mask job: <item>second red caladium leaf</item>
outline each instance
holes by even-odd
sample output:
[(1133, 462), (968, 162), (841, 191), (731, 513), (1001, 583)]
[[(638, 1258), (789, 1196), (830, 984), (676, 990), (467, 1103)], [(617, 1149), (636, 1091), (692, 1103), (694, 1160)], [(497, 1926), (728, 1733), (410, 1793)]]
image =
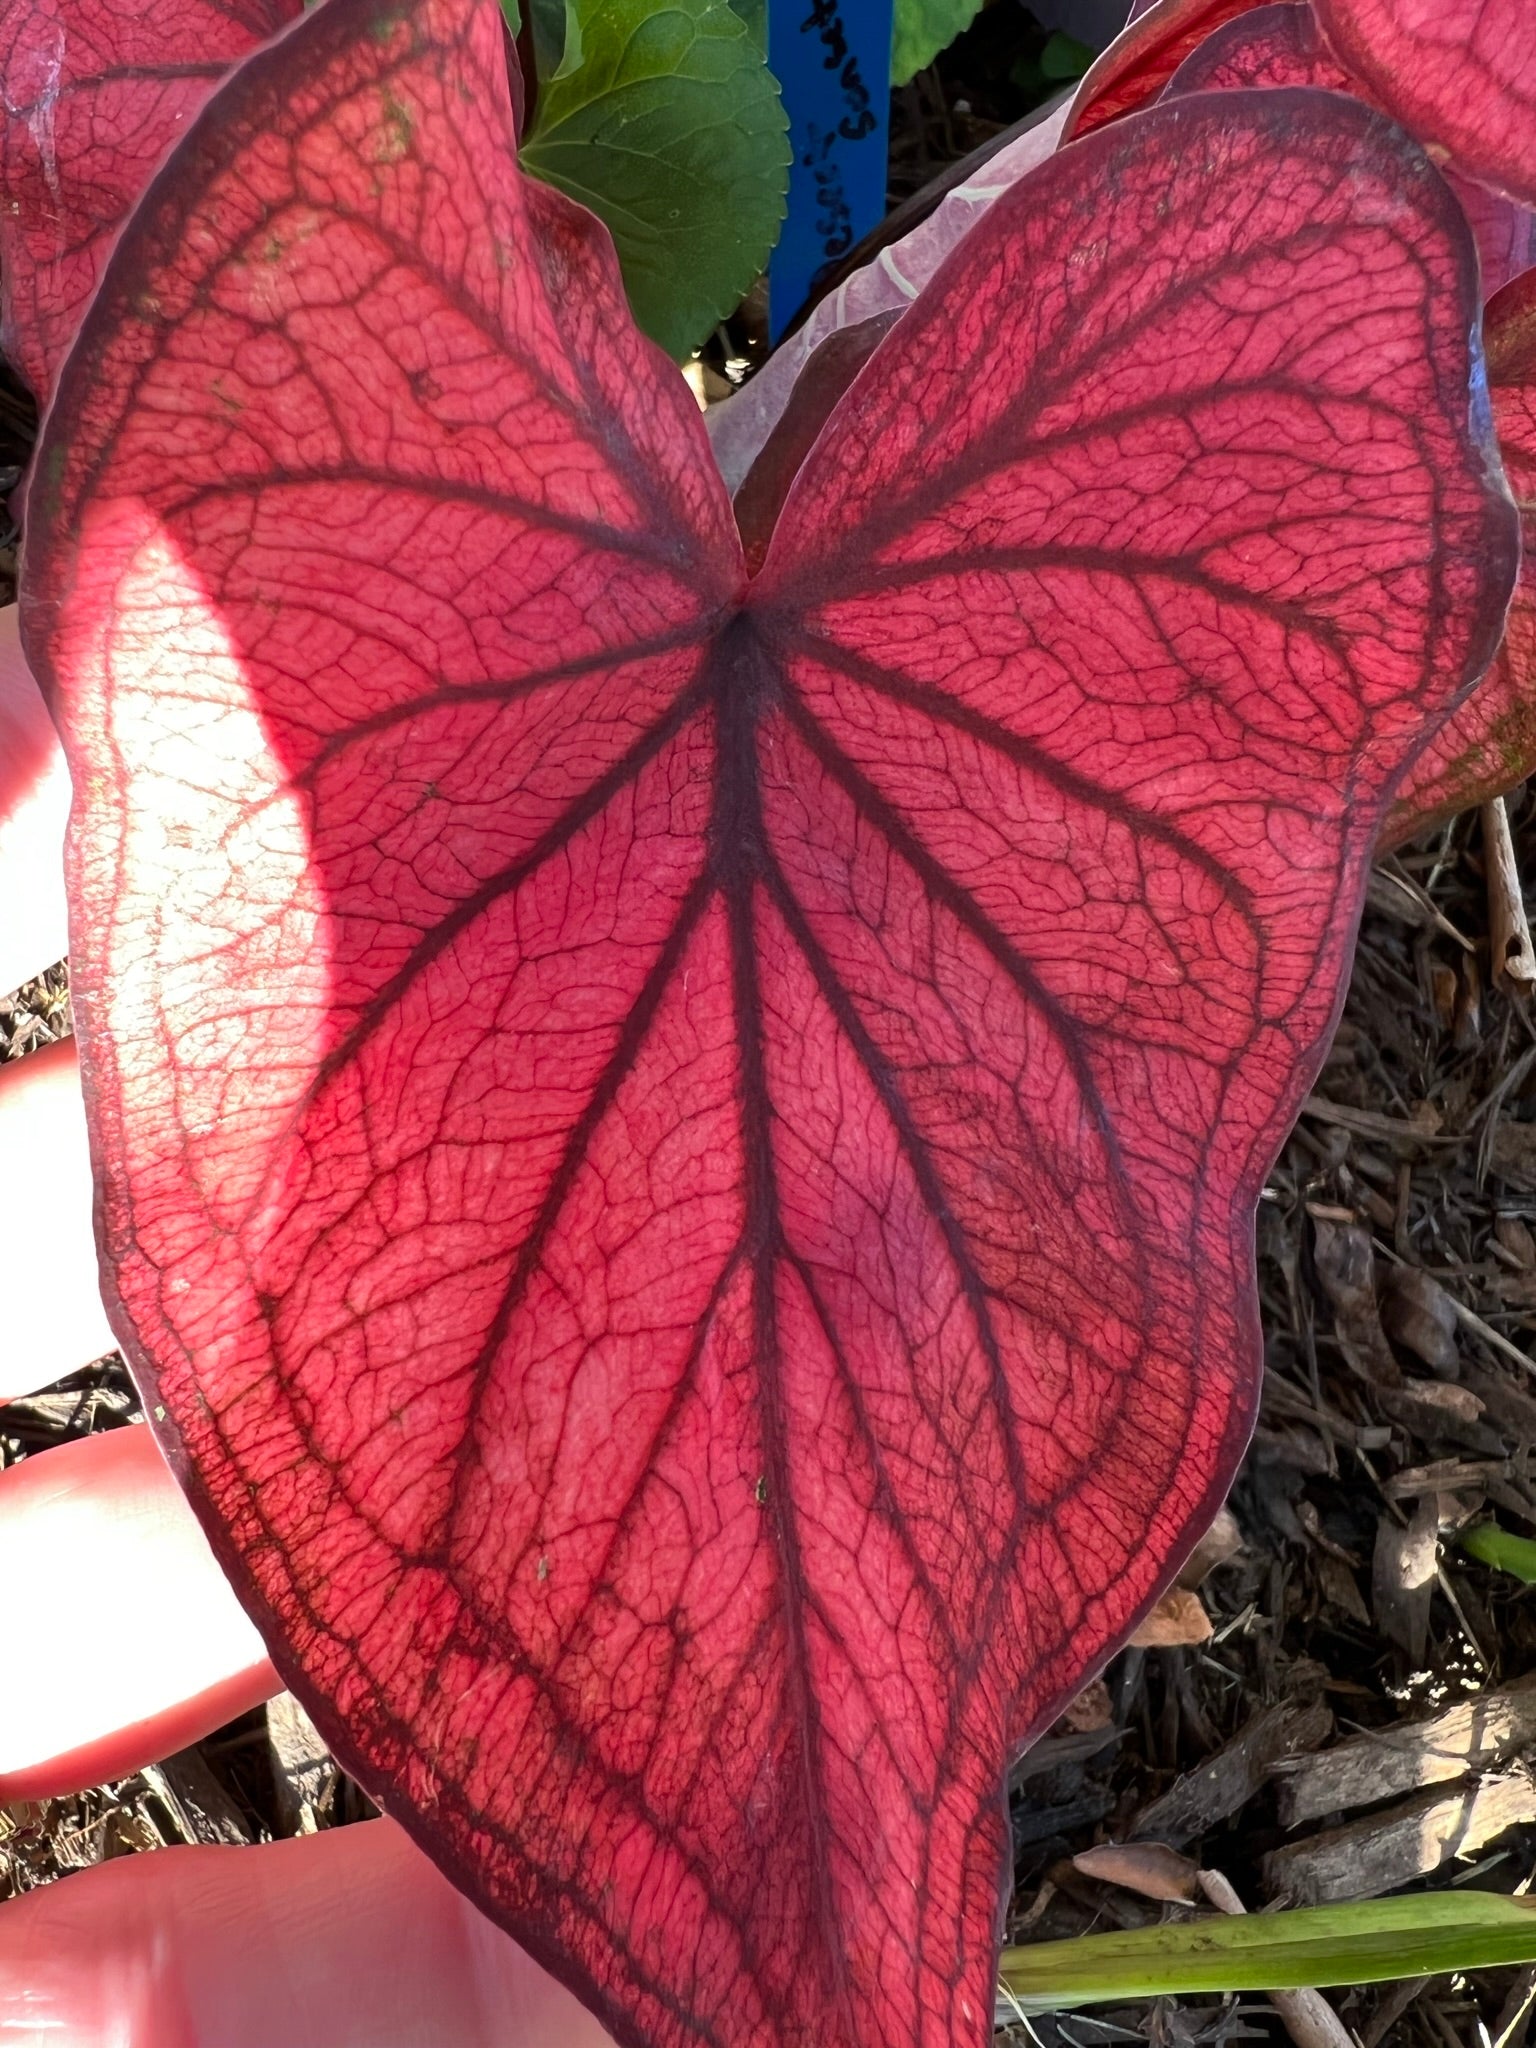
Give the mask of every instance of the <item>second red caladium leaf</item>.
[(337, 1750), (447, 1870), (630, 2041), (770, 2048), (964, 2048), (990, 2035), (1007, 1759), (1146, 1611), (1229, 1484), (1255, 1405), (1252, 1204), (1337, 1009), (1369, 850), (1401, 760), (1493, 651), (1514, 566), (1514, 517), (1477, 418), (1475, 259), (1443, 186), (1400, 132), (1327, 94), (1218, 95), (1160, 109), (1077, 145), (994, 205), (841, 398), (786, 500), (754, 582), (687, 391), (628, 324), (610, 248), (587, 216), (517, 172), (497, 11), (489, 0), (331, 0), (226, 86), (135, 213), (71, 359), (39, 460), (24, 590), (28, 648), (58, 705), (82, 802), (71, 844), (77, 1007), (116, 1323), (218, 1552)]
[[(1217, 89), (1312, 84), (1351, 93), (1374, 104), (1372, 91), (1343, 68), (1325, 41), (1310, 5), (1284, 4), (1261, 7), (1240, 16), (1209, 35), (1177, 71), (1166, 90), (1171, 94)], [(1484, 293), (1489, 295), (1536, 262), (1536, 212), (1447, 167), (1445, 173), (1473, 231), (1479, 249)]]
[(6, 10), (0, 35), (0, 345), (42, 401), (47, 398), (119, 226), (169, 146), (230, 65), (300, 12), (300, 0), (27, 0)]
[(1529, 0), (1315, 0), (1326, 35), (1349, 70), (1402, 122), (1422, 139), (1445, 150), (1458, 170), (1527, 205), (1536, 205), (1536, 21)]
[(1188, 55), (1217, 28), (1260, 4), (1263, 0), (1154, 0), (1152, 5), (1133, 9), (1126, 27), (1087, 71), (1073, 97), (1062, 140), (1070, 140), (1112, 122), (1156, 98)]
[(1500, 290), (1484, 310), (1491, 404), (1503, 462), (1520, 512), (1523, 546), (1519, 578), (1510, 608), (1504, 637), (1487, 676), (1411, 765), (1388, 814), (1382, 842), (1392, 846), (1474, 805), (1507, 791), (1531, 773), (1536, 759), (1536, 269)]
[[(1391, 807), (1383, 831), (1383, 846), (1392, 847), (1523, 780), (1536, 762), (1536, 656), (1530, 613), (1533, 537), (1530, 530), (1533, 360), (1529, 318), (1530, 282), (1519, 291), (1501, 292), (1487, 311), (1486, 326), (1496, 436), (1515, 481), (1527, 535), (1521, 577), (1510, 618), (1507, 638), (1484, 678), (1412, 763)], [(1309, 83), (1343, 91), (1354, 87), (1325, 44), (1309, 6), (1277, 5), (1253, 10), (1211, 35), (1180, 69), (1168, 88), (1168, 94)], [(1535, 254), (1536, 214), (1454, 173), (1445, 173), (1477, 239), (1485, 290), (1527, 270)]]

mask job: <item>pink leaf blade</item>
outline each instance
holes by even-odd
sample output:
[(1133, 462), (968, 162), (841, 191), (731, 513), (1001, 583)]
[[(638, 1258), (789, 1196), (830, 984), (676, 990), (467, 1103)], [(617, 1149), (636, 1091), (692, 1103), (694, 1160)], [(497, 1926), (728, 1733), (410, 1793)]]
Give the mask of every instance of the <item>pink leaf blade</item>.
[(0, 34), (0, 181), (8, 202), (0, 212), (0, 345), (41, 400), (46, 402), (117, 230), (167, 150), (229, 67), (300, 13), (300, 0), (139, 0), (132, 5), (102, 5), (99, 0), (43, 0), (11, 10)]
[[(1490, 544), (1506, 589), (1513, 560), (1509, 505), (1473, 464), (1449, 493), (1399, 501), (1382, 485), (1430, 417), (1446, 456), (1461, 442), (1479, 372), (1453, 338), (1476, 302), (1476, 270), (1454, 204), (1406, 139), (1354, 105), (1306, 90), (1241, 108), (1243, 145), (1263, 153), (1307, 228), (1363, 203), (1350, 258), (1369, 268), (1390, 248), (1406, 293), (1360, 354), (1318, 345), (1310, 286), (1266, 304), (1260, 335), (1212, 314), (1290, 256), (1282, 211), (1252, 208), (1253, 158), (1224, 157), (1220, 110), (1186, 101), (1190, 125), (1141, 157), (1139, 121), (1101, 139), (1126, 233), (1147, 254), (1145, 300), (1111, 251), (1089, 258), (1073, 150), (998, 203), (858, 377), (792, 488), (755, 596), (782, 623), (788, 722), (816, 755), (793, 815), (816, 842), (800, 871), (824, 876), (836, 790), (938, 899), (943, 876), (964, 873), (974, 977), (1012, 979), (1027, 1016), (1010, 1028), (1069, 1128), (1102, 1134), (1106, 1150), (1084, 1174), (1105, 1202), (1078, 1244), (1043, 1163), (1062, 1154), (1061, 1134), (1012, 1128), (981, 1095), (944, 1113), (989, 1131), (986, 1153), (1030, 1162), (1004, 1201), (1035, 1245), (1061, 1244), (1051, 1281), (1074, 1303), (1065, 1324), (1115, 1357), (1137, 1315), (1133, 1295), (1105, 1301), (1103, 1329), (1070, 1291), (1074, 1273), (1152, 1270), (1151, 1300), (1186, 1303), (1241, 1354), (1247, 1206), (1294, 1111), (1304, 1055), (1329, 1025), (1351, 944), (1358, 875), (1390, 784), (1369, 733), (1401, 753), (1487, 662), (1500, 632), (1498, 600), (1472, 608), (1437, 652), (1436, 589), (1474, 591)], [(957, 984), (932, 1018), (909, 989), (867, 1019), (889, 1062), (903, 1044), (913, 1075), (952, 1072), (942, 1020), (963, 1013)], [(1310, 510), (1313, 463), (1381, 514), (1380, 548), (1356, 549)], [(1392, 338), (1421, 319), (1415, 236), (1445, 253), (1443, 316), (1427, 363)], [(961, 953), (958, 930), (941, 940), (897, 898), (882, 958), (894, 963), (901, 932), (924, 961)], [(1375, 151), (1415, 166), (1413, 228), (1384, 176), (1374, 206), (1357, 182)], [(956, 307), (1026, 306), (1027, 347), (1010, 321), (956, 321)], [(1198, 1075), (1244, 1015), (1228, 1078)], [(1114, 884), (1131, 840), (1141, 849), (1137, 901)], [(1433, 532), (1440, 569), (1402, 555), (1411, 531)], [(1237, 785), (1223, 765), (1229, 720), (1246, 730)], [(1161, 236), (1180, 248), (1179, 287), (1162, 293)], [(1167, 1359), (1207, 1355), (1188, 1329), (1166, 1333)], [(961, 1188), (947, 1189), (972, 1241), (984, 1233)], [(1137, 1457), (1168, 1435), (1142, 1414)], [(1186, 211), (1176, 164), (1202, 165)], [(988, 819), (990, 851), (972, 844), (968, 816)], [(1213, 1207), (1179, 1206), (1193, 1176)], [(1266, 791), (1256, 811), (1239, 794), (1245, 775)], [(1220, 289), (1202, 283), (1206, 234)], [(1387, 624), (1412, 589), (1415, 621)], [(1076, 252), (1058, 278), (1046, 251)], [(1016, 1640), (1043, 1627), (1037, 1601)], [(1093, 1369), (1074, 1349), (1066, 1379)], [(1176, 1023), (1160, 991), (1180, 987)]]
[[(1260, 7), (1218, 28), (1183, 62), (1166, 89), (1170, 96), (1196, 91), (1308, 85), (1347, 92), (1375, 105), (1373, 94), (1342, 67), (1325, 41), (1310, 5), (1283, 4)], [(1536, 263), (1536, 211), (1508, 199), (1448, 167), (1445, 174), (1471, 225), (1481, 261), (1484, 294), (1489, 295)]]
[[(1155, 111), (1057, 158), (982, 221), (844, 394), (794, 485), (753, 587), (686, 388), (633, 334), (601, 232), (517, 173), (494, 6), (333, 0), (240, 70), (154, 183), (107, 268), (40, 453), (24, 598), (28, 646), (61, 717), (83, 803), (71, 839), (78, 1014), (117, 1323), (223, 1561), (338, 1751), (458, 1881), (631, 2043), (932, 2048), (989, 2037), (1007, 1753), (1125, 1637), (1207, 1521), (1240, 1453), (1256, 1395), (1250, 1204), (1338, 1001), (1375, 818), (1415, 727), (1491, 647), (1513, 571), (1512, 517), (1469, 422), (1472, 251), (1421, 159), (1366, 113), (1318, 95), (1231, 96)], [(1345, 271), (1356, 284), (1319, 340), (1305, 314)]]
[(1457, 171), (1526, 206), (1536, 206), (1536, 39), (1525, 0), (1316, 0), (1318, 18), (1337, 55), (1386, 110), (1427, 144), (1445, 150)]

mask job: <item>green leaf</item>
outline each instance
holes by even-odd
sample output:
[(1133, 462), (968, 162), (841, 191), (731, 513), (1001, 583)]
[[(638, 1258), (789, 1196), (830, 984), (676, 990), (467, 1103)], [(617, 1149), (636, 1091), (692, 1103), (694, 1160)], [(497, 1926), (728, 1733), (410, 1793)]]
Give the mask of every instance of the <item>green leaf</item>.
[(736, 305), (765, 265), (783, 218), (789, 156), (787, 125), (776, 84), (740, 18), (721, 0), (571, 0), (578, 54), (571, 62), (571, 30), (555, 75), (542, 77), (534, 125), (521, 154), (527, 169), (593, 210), (612, 232), (637, 324), (674, 357), (684, 357)]
[(732, 8), (744, 22), (760, 51), (766, 51), (766, 20), (767, 0), (731, 0)]
[(891, 65), (891, 85), (903, 85), (928, 64), (974, 20), (983, 0), (894, 0)]
[(1040, 52), (1039, 66), (1042, 77), (1054, 84), (1076, 81), (1084, 75), (1094, 61), (1096, 53), (1091, 47), (1057, 30), (1049, 36)]
[(1491, 1521), (1464, 1530), (1459, 1537), (1460, 1547), (1472, 1557), (1489, 1566), (1506, 1572), (1529, 1584), (1536, 1584), (1536, 1542), (1511, 1534)]
[(1014, 2009), (1037, 2013), (1091, 2003), (1185, 1993), (1280, 1990), (1388, 1981), (1429, 1974), (1536, 1962), (1536, 1900), (1471, 1891), (1456, 1891), (1262, 1915), (1226, 1916), (1008, 1949), (1002, 1955), (999, 2017)]
[[(537, 79), (542, 90), (545, 82), (566, 76), (578, 69), (582, 59), (582, 33), (578, 0), (527, 0)], [(504, 11), (514, 8), (517, 0), (502, 0)]]

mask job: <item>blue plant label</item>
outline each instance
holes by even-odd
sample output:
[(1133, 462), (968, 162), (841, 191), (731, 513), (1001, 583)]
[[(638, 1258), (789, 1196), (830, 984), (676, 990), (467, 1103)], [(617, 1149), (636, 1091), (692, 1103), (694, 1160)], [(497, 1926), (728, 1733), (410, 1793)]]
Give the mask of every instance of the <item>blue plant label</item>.
[(785, 224), (769, 268), (770, 334), (775, 343), (799, 310), (820, 274), (840, 261), (885, 214), (892, 0), (768, 0), (768, 61), (782, 88), (793, 153)]

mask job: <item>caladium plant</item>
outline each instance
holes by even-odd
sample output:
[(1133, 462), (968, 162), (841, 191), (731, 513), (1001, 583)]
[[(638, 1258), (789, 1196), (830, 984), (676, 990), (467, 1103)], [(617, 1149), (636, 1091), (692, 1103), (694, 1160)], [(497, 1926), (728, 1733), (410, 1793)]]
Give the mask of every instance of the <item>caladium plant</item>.
[(1213, 1511), (1246, 1441), (1259, 1377), (1251, 1209), (1337, 1011), (1370, 851), (1395, 780), (1497, 647), (1519, 543), (1487, 423), (1474, 248), (1448, 190), (1406, 135), (1357, 102), (1309, 89), (1180, 98), (1083, 140), (996, 201), (856, 374), (788, 485), (753, 575), (688, 392), (629, 323), (610, 243), (588, 214), (519, 172), (500, 16), (492, 0), (330, 0), (235, 71), (167, 161), (124, 230), (61, 378), (31, 486), (22, 628), (70, 750), (74, 987), (111, 1312), (167, 1448), (233, 1580), (338, 1753), (460, 1883), (631, 2043), (971, 2044), (990, 2032), (1008, 1761), (1146, 1611)]

